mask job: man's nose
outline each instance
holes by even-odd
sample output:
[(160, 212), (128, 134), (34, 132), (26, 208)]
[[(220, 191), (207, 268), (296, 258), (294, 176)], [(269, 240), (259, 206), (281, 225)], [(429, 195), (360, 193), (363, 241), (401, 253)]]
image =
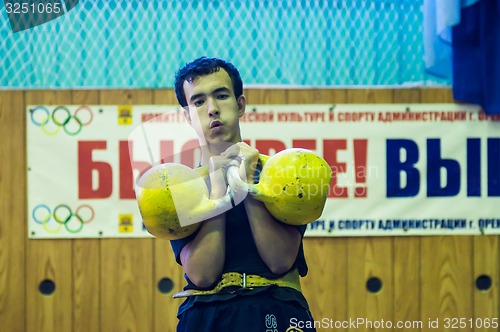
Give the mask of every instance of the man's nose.
[(208, 113), (209, 117), (212, 117), (220, 114), (217, 101), (213, 98), (208, 98), (208, 102), (207, 100), (208, 106)]

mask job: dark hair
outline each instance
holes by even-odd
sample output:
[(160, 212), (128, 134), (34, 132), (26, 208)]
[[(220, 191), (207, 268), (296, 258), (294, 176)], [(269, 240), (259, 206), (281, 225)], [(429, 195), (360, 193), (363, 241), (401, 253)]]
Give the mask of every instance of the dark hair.
[(176, 72), (174, 87), (176, 96), (179, 103), (182, 107), (187, 107), (187, 102), (183, 87), (184, 81), (191, 82), (200, 76), (208, 75), (218, 71), (222, 68), (228, 73), (232, 81), (235, 97), (237, 98), (243, 94), (243, 84), (239, 73), (236, 67), (232, 64), (224, 60), (218, 58), (200, 57), (187, 64)]

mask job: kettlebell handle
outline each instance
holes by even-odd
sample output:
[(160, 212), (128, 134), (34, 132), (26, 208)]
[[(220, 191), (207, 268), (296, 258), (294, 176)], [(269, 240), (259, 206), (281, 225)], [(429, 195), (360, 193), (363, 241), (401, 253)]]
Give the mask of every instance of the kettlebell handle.
[[(194, 171), (198, 173), (199, 175), (203, 177), (208, 175), (209, 173), (209, 168), (208, 166), (204, 166), (202, 167), (194, 168)], [(258, 156), (262, 166), (263, 167), (268, 160), (269, 160), (270, 156), (261, 154)]]

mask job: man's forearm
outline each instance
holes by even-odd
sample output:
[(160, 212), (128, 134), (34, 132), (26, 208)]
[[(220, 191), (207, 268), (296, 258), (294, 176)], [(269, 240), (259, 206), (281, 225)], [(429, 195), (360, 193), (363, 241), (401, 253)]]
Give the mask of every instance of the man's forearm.
[(272, 217), (263, 203), (248, 196), (244, 202), (253, 236), (260, 256), (268, 267), (274, 273), (279, 274), (287, 272), (292, 266), (299, 250), (301, 239), (301, 233), (293, 226), (287, 225), (276, 220)]
[(221, 274), (225, 259), (225, 213), (203, 222), (197, 234), (193, 240), (184, 246), (180, 254), (180, 258), (187, 276), (193, 283), (199, 287), (208, 287), (214, 283)]

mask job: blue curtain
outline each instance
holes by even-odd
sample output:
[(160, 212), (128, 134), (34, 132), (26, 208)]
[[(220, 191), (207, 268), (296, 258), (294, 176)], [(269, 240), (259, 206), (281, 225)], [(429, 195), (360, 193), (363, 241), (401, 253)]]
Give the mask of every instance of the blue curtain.
[(424, 0), (423, 7), (423, 26), (424, 56), (426, 71), (434, 75), (451, 81), (452, 73), (452, 66), (451, 27), (457, 24), (460, 20), (460, 11), (461, 5), (460, 0), (451, 0), (447, 1), (437, 0)]
[(455, 100), (481, 105), (486, 114), (500, 114), (500, 0), (482, 0), (471, 6), (462, 8), (460, 24), (454, 26), (452, 31), (453, 37), (453, 92)]
[(500, 0), (424, 0), (423, 13), (424, 59), (427, 72), (452, 82), (453, 93), (455, 100), (480, 105), (487, 114), (500, 114)]

